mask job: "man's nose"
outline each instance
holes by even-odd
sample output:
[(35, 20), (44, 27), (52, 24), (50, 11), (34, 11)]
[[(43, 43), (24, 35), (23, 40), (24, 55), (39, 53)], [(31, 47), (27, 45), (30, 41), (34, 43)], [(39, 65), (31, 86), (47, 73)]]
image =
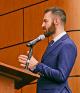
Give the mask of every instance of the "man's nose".
[(42, 28), (45, 27), (44, 21), (42, 24)]

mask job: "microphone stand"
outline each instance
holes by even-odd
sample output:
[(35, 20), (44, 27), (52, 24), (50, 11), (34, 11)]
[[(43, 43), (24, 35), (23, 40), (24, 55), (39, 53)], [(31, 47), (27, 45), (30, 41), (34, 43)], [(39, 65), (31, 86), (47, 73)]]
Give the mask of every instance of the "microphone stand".
[(28, 69), (29, 63), (30, 58), (31, 59), (33, 51), (33, 46), (29, 46), (29, 51), (28, 58), (27, 59), (25, 68)]
[(29, 62), (32, 56), (33, 48), (34, 45), (39, 41), (44, 39), (45, 37), (46, 35), (46, 37), (50, 36), (53, 32), (47, 32), (49, 33), (45, 33), (45, 35), (41, 35), (36, 39), (27, 43), (26, 46), (28, 46), (30, 48), (29, 51), (28, 57), (25, 65), (26, 65), (25, 68), (28, 69), (29, 69), (28, 66), (29, 66)]

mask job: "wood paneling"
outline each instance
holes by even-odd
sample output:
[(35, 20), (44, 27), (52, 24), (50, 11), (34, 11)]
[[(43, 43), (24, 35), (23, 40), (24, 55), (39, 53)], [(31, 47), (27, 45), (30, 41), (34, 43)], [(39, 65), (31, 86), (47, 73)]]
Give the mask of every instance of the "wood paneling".
[(69, 35), (72, 40), (73, 40), (77, 47), (77, 53), (78, 51), (77, 56), (77, 57), (73, 68), (71, 72), (71, 75), (80, 75), (80, 62), (79, 64), (80, 60), (80, 32), (68, 32)]
[(27, 40), (33, 39), (42, 33), (43, 33), (41, 25), (42, 25), (43, 17), (44, 10), (48, 7), (48, 2), (44, 2), (46, 3), (42, 3), (38, 5), (30, 7), (31, 8), (25, 8), (24, 11), (24, 38), (25, 42)]
[(26, 51), (28, 50), (25, 44), (21, 44), (23, 45), (14, 46), (14, 47), (7, 48), (0, 50), (0, 61), (7, 64), (17, 67), (20, 67), (20, 65), (18, 61), (18, 56), (21, 54), (25, 54), (25, 56), (27, 52)]
[(23, 90), (23, 93), (29, 92), (32, 93), (36, 93), (36, 84), (33, 84), (25, 86), (22, 90)]
[(70, 88), (71, 88), (72, 92), (73, 93), (80, 93), (80, 77), (72, 77), (68, 79)]
[(11, 45), (15, 44), (19, 42), (22, 42), (23, 40), (23, 16), (22, 12), (23, 14), (22, 10), (19, 10), (19, 11), (12, 13), (2, 16), (0, 16), (0, 48)]
[(13, 11), (18, 9), (32, 5), (33, 5), (40, 2), (45, 1), (47, 0), (0, 0), (0, 15), (5, 13)]
[(11, 79), (7, 77), (3, 76), (0, 75), (0, 93), (14, 93), (14, 80)]

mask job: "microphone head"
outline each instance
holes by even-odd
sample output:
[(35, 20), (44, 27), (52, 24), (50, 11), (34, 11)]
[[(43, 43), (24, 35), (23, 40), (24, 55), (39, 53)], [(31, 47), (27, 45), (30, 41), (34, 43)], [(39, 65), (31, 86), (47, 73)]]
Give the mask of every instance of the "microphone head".
[(34, 45), (41, 40), (45, 39), (45, 35), (39, 35), (37, 38), (27, 43), (26, 45), (29, 47)]
[(41, 34), (43, 35), (39, 35), (38, 39), (41, 40), (45, 39), (45, 35)]
[(45, 32), (44, 34), (40, 35), (35, 39), (27, 43), (26, 45), (29, 47), (34, 45), (38, 42), (44, 39), (46, 38), (44, 37), (48, 37), (54, 33), (52, 32)]

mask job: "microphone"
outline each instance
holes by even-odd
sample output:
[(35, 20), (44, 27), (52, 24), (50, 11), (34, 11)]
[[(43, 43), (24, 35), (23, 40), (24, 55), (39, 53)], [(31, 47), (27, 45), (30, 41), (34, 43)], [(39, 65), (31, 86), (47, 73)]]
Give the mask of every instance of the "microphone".
[(30, 47), (34, 45), (38, 42), (46, 38), (47, 37), (48, 37), (54, 33), (52, 32), (45, 32), (44, 34), (40, 35), (35, 39), (31, 41), (26, 44), (29, 48)]

